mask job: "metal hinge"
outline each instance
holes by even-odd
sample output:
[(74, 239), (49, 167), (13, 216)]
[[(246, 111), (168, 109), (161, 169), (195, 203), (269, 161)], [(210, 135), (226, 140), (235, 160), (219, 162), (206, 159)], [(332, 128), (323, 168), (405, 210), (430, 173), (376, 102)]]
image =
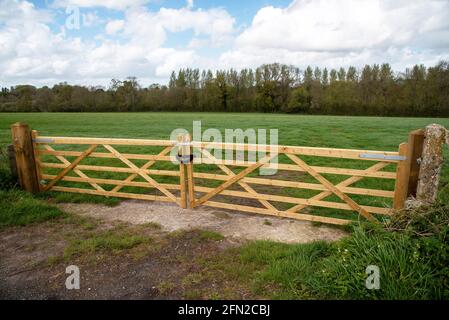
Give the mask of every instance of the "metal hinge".
[(39, 143), (54, 143), (54, 139), (48, 138), (36, 138), (32, 140), (34, 141), (32, 142)]

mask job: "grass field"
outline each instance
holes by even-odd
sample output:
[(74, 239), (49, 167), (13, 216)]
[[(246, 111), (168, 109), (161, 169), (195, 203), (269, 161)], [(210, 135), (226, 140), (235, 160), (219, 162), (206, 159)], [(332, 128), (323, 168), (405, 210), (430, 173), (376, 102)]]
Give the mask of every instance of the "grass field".
[[(224, 129), (235, 129), (262, 128), (279, 130), (279, 144), (303, 146), (347, 148), (390, 151), (397, 151), (399, 144), (407, 140), (408, 132), (415, 129), (422, 128), (431, 123), (438, 123), (449, 128), (449, 119), (357, 117), (282, 115), (268, 114), (180, 113), (43, 113), (2, 113), (0, 117), (0, 145), (3, 149), (10, 141), (10, 124), (19, 121), (28, 123), (32, 129), (38, 130), (41, 135), (60, 136), (130, 138), (169, 139), (171, 131), (176, 128), (184, 128), (191, 131), (193, 121), (201, 120), (203, 132), (209, 128), (218, 128), (224, 133)], [(309, 164), (360, 169), (364, 169), (373, 164), (369, 161), (359, 161), (325, 158), (303, 157)], [(367, 178), (353, 185), (357, 187), (394, 190), (394, 180)], [(391, 199), (353, 195), (353, 199), (364, 205), (385, 206), (391, 205)], [(73, 201), (102, 201), (112, 202), (116, 200), (97, 197), (61, 194), (57, 196), (60, 200)], [(279, 192), (283, 195), (309, 198), (320, 191), (283, 188)], [(314, 208), (312, 214), (327, 215), (338, 217), (357, 217), (334, 209)], [(127, 174), (91, 173), (90, 177), (126, 179)], [(112, 166), (120, 165), (120, 161), (112, 159), (101, 159), (101, 164)], [(344, 180), (348, 176), (324, 175), (334, 183)], [(156, 177), (157, 181), (169, 183), (177, 183), (176, 178), (170, 177)], [(126, 147), (119, 150), (126, 152), (149, 152), (149, 149), (137, 148), (131, 149)], [(171, 163), (159, 163), (154, 169), (170, 169)], [(445, 165), (442, 180), (447, 181), (449, 174), (449, 165)], [(142, 192), (149, 191), (128, 187), (123, 191)], [(214, 187), (220, 182), (205, 181), (203, 185)], [(207, 166), (202, 170), (221, 172), (214, 166)], [(305, 176), (299, 179), (305, 182), (314, 182), (313, 178)], [(449, 197), (445, 191), (440, 197), (449, 203)], [(337, 197), (331, 196), (324, 200), (341, 202)], [(94, 163), (99, 164), (97, 159), (87, 159), (85, 164)], [(385, 171), (395, 171), (394, 165), (390, 165)], [(146, 161), (135, 161), (135, 165), (143, 165)], [(58, 162), (55, 158), (47, 161)], [(63, 185), (73, 185), (64, 181)], [(286, 160), (281, 158), (281, 163)]]

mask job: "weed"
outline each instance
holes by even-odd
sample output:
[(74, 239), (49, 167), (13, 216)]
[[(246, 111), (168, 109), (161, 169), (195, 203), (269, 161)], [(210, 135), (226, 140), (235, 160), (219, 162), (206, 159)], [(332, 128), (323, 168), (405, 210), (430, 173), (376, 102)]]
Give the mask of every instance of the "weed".
[(77, 256), (106, 252), (119, 253), (125, 250), (133, 248), (141, 244), (146, 244), (150, 242), (152, 238), (134, 234), (131, 232), (121, 229), (116, 229), (98, 233), (94, 233), (84, 239), (78, 239), (72, 240), (67, 248), (65, 248), (63, 257), (66, 261)]
[(212, 231), (208, 230), (203, 230), (199, 232), (199, 237), (201, 240), (202, 241), (219, 241), (224, 239), (224, 236), (217, 232)]
[(266, 219), (265, 219), (263, 224), (267, 226), (272, 226), (272, 222)]

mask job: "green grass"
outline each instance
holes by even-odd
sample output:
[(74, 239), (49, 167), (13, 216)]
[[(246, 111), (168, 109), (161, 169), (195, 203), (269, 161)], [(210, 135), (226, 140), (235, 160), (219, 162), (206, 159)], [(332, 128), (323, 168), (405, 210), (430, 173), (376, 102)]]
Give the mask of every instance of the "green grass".
[(44, 200), (51, 200), (57, 203), (86, 203), (101, 204), (112, 207), (118, 205), (122, 200), (117, 198), (111, 197), (102, 197), (93, 195), (81, 194), (69, 193), (65, 193), (50, 191), (51, 192), (39, 193), (34, 197)]
[[(369, 235), (357, 228), (352, 236), (336, 244), (329, 244), (322, 242), (317, 242), (308, 244), (290, 245), (268, 242), (261, 242), (251, 243), (243, 247), (241, 253), (242, 264), (253, 263), (260, 265), (261, 270), (254, 276), (254, 290), (258, 293), (262, 293), (276, 299), (308, 299), (312, 298), (329, 299), (423, 299), (438, 298), (434, 294), (435, 286), (434, 279), (435, 275), (429, 262), (424, 260), (416, 254), (418, 243), (413, 241), (407, 236), (391, 234)], [(365, 270), (368, 265), (376, 265), (380, 267), (381, 281), (381, 290), (368, 290), (365, 286), (366, 275)], [(265, 291), (267, 284), (273, 284), (277, 289)]]
[[(351, 235), (337, 242), (332, 243), (322, 242), (315, 242), (304, 244), (286, 244), (269, 241), (252, 241), (238, 248), (234, 248), (207, 260), (197, 262), (203, 266), (202, 273), (214, 277), (226, 275), (229, 279), (250, 285), (253, 294), (272, 299), (380, 299), (384, 300), (427, 299), (449, 299), (449, 245), (448, 208), (441, 207), (433, 220), (440, 228), (437, 233), (427, 236), (416, 236), (412, 231), (419, 230), (423, 223), (418, 227), (415, 222), (409, 223), (414, 227), (400, 232), (387, 231), (382, 226), (365, 224), (354, 226)], [(365, 283), (367, 277), (366, 268), (370, 265), (377, 265), (380, 271), (380, 290), (370, 290), (366, 288)], [(432, 224), (425, 222), (426, 229)]]
[(112, 230), (104, 231), (96, 231), (91, 233), (86, 237), (82, 239), (77, 238), (70, 241), (70, 243), (64, 250), (63, 258), (67, 261), (75, 257), (89, 255), (106, 252), (111, 252), (116, 254), (135, 247), (142, 244), (147, 244), (151, 242), (151, 238), (147, 236), (137, 234), (131, 229), (118, 227)]
[(209, 230), (193, 229), (186, 230), (184, 229), (179, 229), (168, 234), (168, 237), (172, 239), (180, 239), (184, 237), (188, 237), (189, 241), (193, 242), (194, 243), (198, 243), (212, 241), (219, 241), (224, 239), (223, 235), (217, 232)]
[(212, 231), (208, 230), (202, 230), (201, 232), (200, 230), (199, 238), (203, 241), (219, 241), (224, 239), (224, 236), (217, 232)]
[(0, 145), (10, 144), (10, 124), (20, 121), (26, 122), (34, 129), (38, 130), (41, 135), (63, 136), (133, 138), (168, 139), (172, 130), (176, 128), (192, 129), (192, 121), (201, 120), (203, 129), (212, 128), (224, 129), (251, 128), (279, 129), (279, 140), (280, 144), (349, 148), (374, 149), (396, 151), (400, 143), (406, 140), (409, 131), (426, 126), (431, 123), (439, 123), (449, 128), (449, 119), (439, 118), (393, 118), (371, 117), (317, 116), (270, 114), (207, 113), (48, 113), (0, 113)]
[(16, 190), (12, 190), (8, 191), (0, 190), (0, 228), (11, 226), (23, 226), (28, 224), (41, 222), (57, 218), (62, 216), (65, 214), (56, 207), (47, 203), (34, 198), (28, 193)]
[[(63, 136), (128, 138), (169, 139), (171, 131), (176, 128), (184, 128), (191, 131), (193, 121), (202, 121), (203, 132), (209, 128), (218, 128), (223, 134), (226, 129), (247, 128), (264, 129), (279, 129), (279, 144), (324, 147), (351, 148), (373, 150), (397, 151), (399, 144), (407, 140), (408, 133), (412, 130), (422, 128), (431, 123), (439, 123), (449, 128), (449, 119), (415, 118), (352, 117), (336, 116), (315, 116), (272, 114), (203, 113), (39, 113), (1, 113), (0, 118), (0, 146), (3, 150), (10, 141), (10, 124), (19, 121), (26, 122), (41, 135)], [(311, 165), (360, 169), (368, 168), (374, 162), (317, 157), (301, 157)], [(48, 195), (58, 202), (93, 202), (114, 205), (118, 203), (118, 199), (95, 196), (74, 194), (64, 194), (53, 192)], [(389, 190), (394, 190), (394, 180), (366, 178), (352, 185), (356, 187)], [(314, 207), (307, 213), (334, 217), (356, 219), (357, 215), (348, 211)], [(386, 198), (351, 195), (354, 200), (363, 205), (386, 207), (391, 205), (391, 199)], [(286, 188), (279, 188), (272, 191), (280, 195), (307, 198), (317, 195), (320, 191)], [(118, 150), (123, 152), (155, 154), (163, 148), (117, 146)], [(94, 164), (110, 166), (125, 166), (118, 159), (92, 159), (84, 159), (82, 164)], [(104, 178), (125, 179), (129, 174), (88, 171), (88, 176), (95, 178)], [(179, 184), (178, 177), (152, 176), (157, 182)], [(170, 163), (157, 162), (153, 169), (177, 170), (177, 166)], [(122, 192), (149, 193), (155, 192), (146, 188), (124, 187)], [(216, 166), (196, 166), (195, 170), (223, 174)], [(449, 163), (446, 162), (442, 174), (442, 185), (449, 184)], [(335, 183), (345, 180), (348, 176), (323, 174), (326, 178)], [(195, 179), (197, 185), (216, 186), (220, 182)], [(53, 146), (57, 149), (74, 150), (83, 150), (84, 146)], [(294, 177), (295, 181), (316, 182), (313, 178), (307, 175)], [(62, 186), (91, 187), (85, 184), (63, 182), (58, 183)], [(442, 200), (449, 202), (449, 191), (447, 188), (439, 195)], [(291, 204), (273, 203), (280, 209), (287, 209)], [(341, 202), (337, 197), (331, 196), (323, 200)], [(45, 157), (45, 161), (59, 163), (54, 157)], [(394, 171), (396, 165), (390, 165), (383, 170)], [(59, 169), (47, 169), (47, 173), (56, 174)], [(115, 186), (109, 185), (101, 185), (106, 190), (110, 190)], [(280, 162), (292, 163), (284, 157), (280, 157)], [(132, 161), (137, 165), (143, 165), (146, 161)], [(97, 151), (106, 151), (100, 146)], [(138, 177), (135, 181), (145, 181)], [(75, 157), (66, 157), (71, 161)], [(76, 176), (73, 172), (68, 176)]]

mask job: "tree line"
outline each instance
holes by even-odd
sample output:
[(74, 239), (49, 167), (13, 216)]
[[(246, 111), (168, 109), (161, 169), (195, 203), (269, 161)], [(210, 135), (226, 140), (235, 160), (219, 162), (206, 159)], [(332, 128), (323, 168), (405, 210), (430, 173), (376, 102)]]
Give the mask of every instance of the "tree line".
[(186, 68), (172, 73), (167, 85), (153, 84), (147, 87), (141, 86), (136, 78), (130, 76), (124, 80), (113, 79), (108, 87), (89, 87), (60, 83), (50, 88), (46, 86), (39, 88), (29, 85), (20, 85), (9, 88), (1, 88), (0, 99), (0, 111), (7, 112), (128, 112), (161, 111), (249, 112), (355, 115), (404, 116), (449, 116), (449, 61), (443, 61), (432, 67), (417, 65), (402, 72), (394, 72), (389, 64), (381, 64), (367, 65), (360, 70), (354, 67), (334, 69), (306, 67), (305, 71), (293, 66), (275, 63), (263, 65), (256, 69), (243, 69), (239, 71), (233, 69), (212, 71)]

